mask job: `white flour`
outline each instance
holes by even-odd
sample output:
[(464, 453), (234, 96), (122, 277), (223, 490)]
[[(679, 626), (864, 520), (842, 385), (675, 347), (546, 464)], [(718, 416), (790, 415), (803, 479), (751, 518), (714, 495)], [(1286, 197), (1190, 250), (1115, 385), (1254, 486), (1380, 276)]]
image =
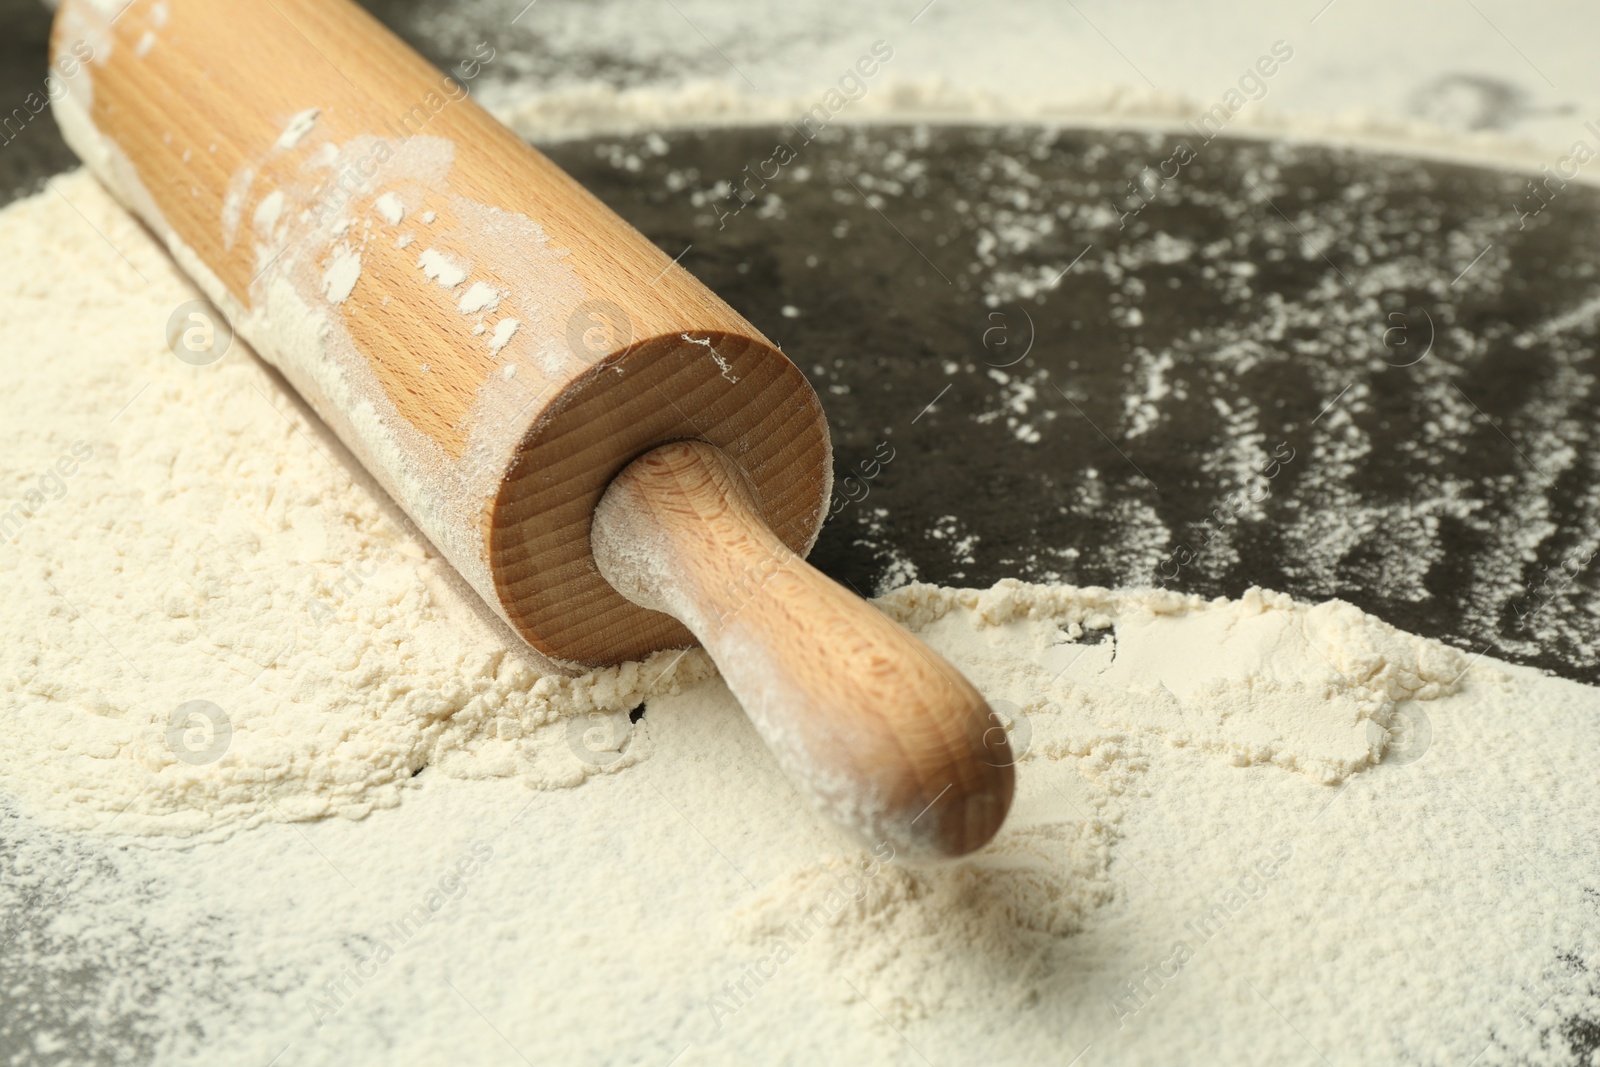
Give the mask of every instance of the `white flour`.
[(195, 290), (92, 181), (76, 173), (0, 214), (1, 318), (20, 357), (4, 363), (0, 419), (24, 430), (0, 459), (3, 702), (0, 706), (0, 914), (4, 919), (2, 1050), (16, 1063), (133, 1059), (177, 1063), (501, 1062), (518, 1053), (530, 1062), (1021, 1062), (1168, 1063), (1176, 1047), (1200, 1062), (1568, 1062), (1579, 1026), (1594, 1021), (1600, 692), (1413, 638), (1338, 602), (1311, 607), (1257, 591), (1236, 602), (1007, 583), (985, 593), (908, 586), (883, 604), (955, 661), (1013, 722), (1020, 794), (996, 845), (969, 863), (912, 870), (854, 850), (799, 802), (699, 652), (569, 679), (540, 676), (328, 436), (240, 344), (210, 367), (179, 362), (163, 344), (163, 323)]

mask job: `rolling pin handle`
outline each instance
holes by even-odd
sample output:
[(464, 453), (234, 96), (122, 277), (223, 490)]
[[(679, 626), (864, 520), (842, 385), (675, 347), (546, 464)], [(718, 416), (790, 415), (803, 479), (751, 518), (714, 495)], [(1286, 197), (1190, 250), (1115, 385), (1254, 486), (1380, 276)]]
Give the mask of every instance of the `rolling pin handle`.
[(626, 599), (677, 618), (701, 641), (790, 779), (836, 821), (875, 848), (887, 842), (901, 858), (923, 860), (961, 856), (986, 844), (1002, 825), (1013, 795), (1014, 781), (1008, 738), (983, 698), (955, 668), (880, 611), (823, 575), (786, 547), (764, 522), (748, 482), (730, 456), (703, 441), (679, 441), (658, 447), (630, 463), (609, 485), (594, 515), (590, 544), (601, 573)]

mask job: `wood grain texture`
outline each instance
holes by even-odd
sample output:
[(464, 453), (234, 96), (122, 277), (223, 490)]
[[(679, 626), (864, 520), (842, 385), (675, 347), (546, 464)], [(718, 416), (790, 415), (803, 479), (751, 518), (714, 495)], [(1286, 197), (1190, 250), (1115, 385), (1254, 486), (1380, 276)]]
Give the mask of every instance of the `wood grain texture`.
[[(628, 603), (601, 578), (589, 554), (592, 507), (616, 471), (654, 444), (699, 437), (725, 449), (762, 491), (768, 523), (795, 552), (810, 549), (829, 491), (831, 455), (821, 407), (805, 379), (756, 329), (555, 166), (473, 103), (460, 79), (490, 58), (470, 56), (447, 78), (349, 0), (135, 0), (112, 20), (87, 0), (63, 0), (51, 45), (56, 56), (93, 51), (56, 110), (67, 139), (104, 182), (152, 228), (257, 352), (278, 367), (484, 598), (536, 649), (560, 660), (585, 664), (614, 662), (693, 640), (681, 624)], [(430, 277), (420, 258), (425, 250), (461, 270), (462, 279)], [(332, 282), (341, 256), (359, 264), (348, 293)], [(474, 284), (497, 294), (492, 309), (465, 311)], [(488, 341), (508, 318), (518, 323), (503, 349)], [(399, 224), (381, 208), (386, 194), (404, 205)], [(301, 137), (285, 136), (297, 116), (309, 116)]]
[(903, 857), (959, 856), (988, 843), (1006, 816), (1015, 786), (1008, 740), (982, 697), (956, 669), (879, 611), (809, 566), (762, 522), (759, 494), (725, 453), (700, 441), (684, 441), (655, 448), (628, 466), (608, 488), (594, 516), (594, 555), (605, 577), (633, 601), (680, 618), (715, 658), (725, 679), (791, 778), (835, 820), (855, 830), (869, 846), (888, 840)]

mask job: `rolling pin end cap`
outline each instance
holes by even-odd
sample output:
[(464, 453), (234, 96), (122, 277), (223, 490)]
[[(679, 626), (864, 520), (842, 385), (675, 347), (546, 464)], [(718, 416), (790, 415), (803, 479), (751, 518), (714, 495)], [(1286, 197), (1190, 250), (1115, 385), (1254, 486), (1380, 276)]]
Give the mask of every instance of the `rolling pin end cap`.
[(892, 842), (900, 859), (913, 863), (932, 863), (957, 859), (983, 848), (995, 837), (1009, 812), (1014, 792), (1014, 774), (1011, 765), (989, 766), (987, 778), (975, 787), (959, 792), (954, 788), (939, 796), (920, 813), (915, 814), (903, 833)]

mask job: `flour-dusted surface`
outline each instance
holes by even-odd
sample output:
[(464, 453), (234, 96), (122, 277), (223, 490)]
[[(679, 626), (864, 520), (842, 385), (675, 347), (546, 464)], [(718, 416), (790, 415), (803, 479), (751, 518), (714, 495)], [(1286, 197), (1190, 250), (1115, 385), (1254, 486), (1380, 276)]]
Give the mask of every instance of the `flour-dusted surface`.
[[(991, 854), (959, 867), (907, 872), (852, 851), (802, 813), (738, 710), (713, 678), (649, 700), (644, 717), (574, 715), (562, 696), (507, 714), (520, 684), (483, 683), (457, 655), (502, 647), (360, 479), (316, 481), (314, 444), (349, 466), (313, 423), (276, 430), (225, 386), (251, 380), (292, 416), (299, 410), (237, 350), (210, 369), (177, 366), (159, 339), (182, 288), (132, 227), (88, 201), (85, 213), (155, 283), (145, 289), (110, 248), (55, 247), (81, 221), (57, 201), (49, 220), (0, 216), (9, 361), (0, 424), (27, 426), (0, 457), (5, 510), (40, 492), (17, 544), (0, 539), (3, 778), (37, 791), (0, 802), (0, 1060), (22, 1063), (678, 1062), (1094, 1063), (1247, 1062), (1571, 1063), (1591, 1061), (1596, 1039), (1595, 691), (1411, 638), (1339, 605), (1289, 607), (1267, 593), (1215, 605), (1090, 590), (1009, 587), (985, 594), (911, 588), (886, 602), (950, 655), (1015, 719), (1021, 789), (1014, 820)], [(509, 73), (496, 106), (532, 134), (726, 115), (786, 120), (857, 55), (856, 26), (798, 3), (765, 23), (684, 2), (648, 20), (617, 4), (533, 7), (509, 0), (456, 6), (430, 24), (455, 62), (489, 25)], [(908, 81), (942, 69), (967, 85), (897, 88), (916, 112), (1050, 114), (966, 91), (1061, 78), (1072, 114), (1180, 118), (1231, 81), (1268, 15), (1308, 25), (1313, 12), (1229, 2), (1158, 11), (1177, 31), (1163, 53), (1146, 4), (1022, 7), (1004, 14), (940, 2), (905, 30), (911, 12), (882, 8)], [(1569, 4), (1525, 16), (1480, 4), (1516, 44), (1462, 6), (1342, 3), (1297, 35), (1301, 80), (1274, 82), (1268, 108), (1330, 112), (1354, 103), (1542, 141), (1533, 163), (1555, 161), (1589, 115), (1587, 41)], [(250, 643), (289, 612), (246, 561), (273, 552), (297, 600), (308, 584), (342, 612), (338, 698), (285, 707), (289, 723), (319, 717), (323, 730), (282, 732), (285, 776), (239, 774), (253, 739), (276, 729), (233, 664), (235, 647), (265, 666), (279, 649)], [(79, 714), (74, 694), (115, 674), (106, 643), (170, 618), (130, 575), (179, 573), (204, 570), (206, 613), (138, 646), (174, 678), (227, 679), (228, 753), (210, 765), (161, 756), (209, 757), (216, 732), (167, 734), (172, 710), (217, 689), (126, 685), (143, 704)], [(1568, 670), (1585, 670), (1581, 606), (1543, 582), (1537, 563), (1480, 604), (1532, 608), (1540, 636), (1569, 634)], [(1522, 562), (1545, 530), (1586, 527), (1524, 472), (1501, 478), (1505, 516), (1539, 505), (1520, 551), (1509, 520), (1489, 523), (1500, 558)], [(115, 742), (139, 716), (174, 802), (145, 797), (117, 816), (130, 748)], [(1158, 353), (1140, 371), (1123, 430), (1156, 433), (1177, 382)], [(1570, 375), (1506, 432), (1559, 460)], [(928, 527), (952, 572), (985, 548), (972, 513), (950, 505)], [(1006, 421), (1042, 405), (1013, 374), (977, 412), (1027, 446)], [(449, 701), (413, 715), (409, 699), (454, 684), (505, 697), (500, 708)], [(759, 323), (816, 322), (790, 275)], [(267, 675), (283, 682), (335, 646), (314, 627), (298, 660)], [(769, 93), (752, 102), (731, 70), (711, 78), (720, 46)], [(1560, 366), (1581, 353), (1586, 321), (1557, 322)], [(399, 703), (360, 677), (365, 665), (404, 672)], [(44, 575), (86, 613), (34, 609)], [(556, 99), (527, 107), (524, 83), (555, 69)], [(106, 307), (123, 315), (117, 343), (88, 344)], [(619, 143), (596, 146), (619, 172), (650, 157)], [(1316, 479), (1337, 491), (1343, 461), (1381, 463), (1345, 450)], [(684, 262), (708, 281), (722, 266), (700, 245)], [(546, 714), (556, 722), (508, 746), (496, 738)], [(381, 796), (366, 819), (299, 820), (312, 810), (360, 811)], [(1154, 531), (1160, 516), (1120, 511), (1120, 529)], [(95, 384), (118, 367), (135, 368), (113, 400)], [(239, 775), (225, 803), (194, 783)], [(1112, 40), (1162, 86), (1141, 89)], [(860, 117), (898, 112), (875, 87)], [(1150, 544), (1094, 543), (1113, 562)], [(1145, 270), (1185, 252), (1158, 239)], [(282, 521), (238, 522), (287, 499)], [(1321, 515), (1347, 530), (1347, 494)], [(1500, 86), (1450, 74), (1456, 68), (1499, 74)], [(1014, 169), (999, 196), (1031, 195)], [(82, 480), (113, 455), (117, 479)], [(107, 509), (71, 504), (91, 484)], [(851, 235), (883, 223), (864, 206)], [(774, 64), (815, 59), (816, 76)], [(106, 433), (84, 411), (105, 404)], [(47, 755), (26, 767), (11, 747)]]

